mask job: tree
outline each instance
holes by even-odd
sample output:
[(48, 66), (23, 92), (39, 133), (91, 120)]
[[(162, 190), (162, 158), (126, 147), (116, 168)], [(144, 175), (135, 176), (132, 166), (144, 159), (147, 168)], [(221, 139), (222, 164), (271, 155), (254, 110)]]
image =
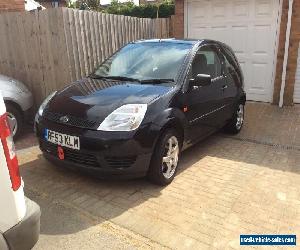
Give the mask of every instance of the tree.
[(161, 0), (157, 3), (151, 4), (149, 3), (140, 5), (140, 6), (135, 5), (133, 1), (131, 0), (122, 3), (117, 0), (112, 0), (111, 3), (107, 8), (103, 9), (100, 6), (100, 0), (77, 0), (72, 7), (75, 8), (100, 11), (111, 14), (130, 16), (145, 18), (158, 18), (156, 17), (165, 18), (169, 17), (175, 14), (175, 7), (174, 0)]
[(86, 3), (89, 8), (89, 9), (94, 10), (99, 10), (100, 6), (100, 0), (85, 0)]
[(173, 1), (171, 0), (164, 0), (156, 4), (143, 4), (139, 6), (137, 6), (131, 1), (122, 3), (117, 0), (112, 0), (111, 5), (104, 10), (104, 12), (111, 14), (115, 14), (122, 15), (138, 17), (151, 18), (164, 17), (168, 17), (175, 14), (175, 6)]
[(69, 7), (73, 8), (77, 8), (83, 10), (93, 10), (100, 11), (101, 9), (100, 4), (100, 0), (78, 0), (74, 2), (73, 2), (71, 6)]

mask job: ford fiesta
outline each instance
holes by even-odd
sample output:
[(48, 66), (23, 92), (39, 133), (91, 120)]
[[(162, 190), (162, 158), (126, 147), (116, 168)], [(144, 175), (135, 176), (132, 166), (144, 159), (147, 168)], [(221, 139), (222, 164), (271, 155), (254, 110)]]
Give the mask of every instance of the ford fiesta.
[(147, 176), (154, 182), (161, 185), (169, 184), (173, 179), (176, 172), (181, 151), (205, 137), (224, 127), (227, 132), (237, 133), (241, 130), (244, 119), (244, 108), (246, 97), (243, 88), (243, 76), (236, 57), (230, 48), (223, 43), (207, 40), (184, 40), (166, 39), (164, 40), (144, 40), (127, 44), (108, 59), (90, 76), (75, 82), (61, 90), (53, 93), (42, 103), (36, 117), (35, 126), (41, 149), (47, 159), (55, 163), (86, 171), (98, 176), (136, 177)]

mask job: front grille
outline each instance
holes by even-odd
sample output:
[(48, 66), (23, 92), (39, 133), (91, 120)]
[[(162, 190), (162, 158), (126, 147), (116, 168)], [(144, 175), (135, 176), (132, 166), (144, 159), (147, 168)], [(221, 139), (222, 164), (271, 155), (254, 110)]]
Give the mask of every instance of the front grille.
[(64, 116), (63, 114), (56, 113), (48, 111), (45, 111), (44, 116), (46, 119), (57, 123), (83, 128), (92, 129), (95, 127), (96, 123), (96, 121), (93, 121), (76, 117), (74, 116), (67, 115), (69, 119), (68, 120), (67, 122), (62, 122), (61, 123), (60, 118)]
[(137, 157), (135, 156), (131, 156), (129, 157), (105, 157), (106, 162), (107, 162), (109, 167), (116, 168), (127, 168), (131, 166), (135, 163)]
[[(79, 164), (85, 165), (91, 167), (100, 167), (100, 166), (97, 159), (94, 155), (83, 153), (84, 152), (64, 148), (65, 160), (68, 161)], [(46, 152), (58, 158), (57, 147), (57, 145), (43, 141), (41, 141), (40, 146), (42, 151)]]

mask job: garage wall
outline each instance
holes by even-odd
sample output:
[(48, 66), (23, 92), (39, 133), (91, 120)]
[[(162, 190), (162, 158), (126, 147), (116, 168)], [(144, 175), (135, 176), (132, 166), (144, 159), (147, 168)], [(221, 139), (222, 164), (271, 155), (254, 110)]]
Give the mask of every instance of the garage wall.
[(291, 36), (290, 39), (289, 56), (287, 73), (286, 88), (285, 86), (284, 103), (286, 105), (292, 105), (293, 103), (293, 99), (295, 83), (295, 78), (297, 66), (298, 53), (300, 38), (300, 1), (298, 0), (294, 0), (293, 12), (292, 19)]
[(177, 38), (184, 38), (184, 0), (175, 0), (175, 13), (174, 30), (174, 37)]
[(300, 103), (300, 48), (298, 51), (298, 56), (297, 67), (295, 79), (294, 93), (294, 97), (293, 99), (294, 103)]
[[(293, 100), (295, 79), (297, 64), (298, 52), (300, 37), (300, 0), (294, 0), (291, 31), (290, 40), (289, 52), (287, 73), (285, 90), (284, 97), (284, 105), (293, 105)], [(283, 62), (284, 56), (286, 27), (287, 23), (288, 9), (288, 0), (284, 0), (283, 5), (281, 23), (279, 44), (277, 61), (276, 70), (276, 75), (274, 87), (273, 103), (278, 105), (279, 101), (280, 92), (282, 73)]]
[(23, 0), (0, 0), (0, 12), (9, 11), (24, 11), (25, 9), (25, 1)]

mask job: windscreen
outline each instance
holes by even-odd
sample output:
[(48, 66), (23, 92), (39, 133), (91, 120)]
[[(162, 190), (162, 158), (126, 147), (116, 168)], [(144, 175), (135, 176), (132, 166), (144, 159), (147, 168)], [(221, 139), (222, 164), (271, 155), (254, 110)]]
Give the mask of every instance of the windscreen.
[(192, 46), (191, 44), (164, 42), (145, 42), (143, 43), (135, 43), (129, 44), (124, 47), (107, 60), (96, 70), (95, 75), (102, 77), (117, 76), (121, 76), (133, 78), (141, 80), (154, 79), (176, 79), (179, 71), (185, 58)]

